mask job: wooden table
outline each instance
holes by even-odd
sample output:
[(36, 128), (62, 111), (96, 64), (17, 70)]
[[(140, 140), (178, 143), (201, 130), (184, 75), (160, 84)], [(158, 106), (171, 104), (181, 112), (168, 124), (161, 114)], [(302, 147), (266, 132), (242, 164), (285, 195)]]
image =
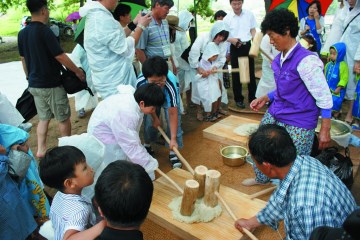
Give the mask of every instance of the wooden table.
[[(223, 211), (219, 217), (207, 223), (195, 223), (191, 224), (183, 223), (173, 219), (171, 210), (168, 206), (173, 199), (181, 195), (164, 177), (159, 177), (154, 183), (154, 191), (153, 198), (149, 213), (148, 218), (157, 224), (167, 229), (183, 239), (205, 239), (209, 240), (228, 239), (226, 240), (246, 238), (242, 233), (235, 229), (233, 220), (224, 207), (222, 206)], [(247, 195), (228, 187), (221, 185), (220, 188), (220, 193), (238, 218), (249, 218), (255, 215), (260, 210), (265, 207), (266, 202), (258, 199), (250, 200)], [(184, 184), (187, 179), (192, 179), (192, 175), (187, 171), (180, 169), (174, 169), (166, 174), (183, 188)]]
[(208, 139), (220, 142), (224, 144), (231, 145), (238, 145), (242, 146), (247, 147), (247, 145), (248, 137), (241, 136), (235, 133), (234, 134), (234, 129), (238, 127), (238, 126), (242, 124), (253, 123), (259, 124), (261, 122), (260, 121), (231, 115), (207, 128), (203, 130), (203, 137), (207, 138)]

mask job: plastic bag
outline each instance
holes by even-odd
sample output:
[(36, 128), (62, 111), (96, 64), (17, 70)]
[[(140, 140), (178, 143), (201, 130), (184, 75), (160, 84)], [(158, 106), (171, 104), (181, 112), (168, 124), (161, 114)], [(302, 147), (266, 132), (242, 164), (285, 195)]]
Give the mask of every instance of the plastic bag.
[(331, 147), (322, 151), (319, 155), (315, 157), (317, 159), (326, 166), (346, 185), (348, 189), (350, 189), (353, 183), (353, 173), (352, 169), (353, 165), (350, 156), (349, 148), (345, 148), (345, 156), (338, 152), (338, 149), (335, 147)]

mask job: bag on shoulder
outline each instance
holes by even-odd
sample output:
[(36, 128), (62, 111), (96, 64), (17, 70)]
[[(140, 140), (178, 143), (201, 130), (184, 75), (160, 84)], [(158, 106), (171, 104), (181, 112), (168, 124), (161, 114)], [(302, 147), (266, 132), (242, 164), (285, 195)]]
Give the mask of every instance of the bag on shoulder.
[(94, 96), (93, 92), (91, 90), (88, 86), (86, 80), (85, 81), (81, 81), (76, 75), (75, 73), (68, 69), (62, 66), (61, 69), (61, 78), (62, 84), (65, 90), (68, 94), (73, 94), (83, 90), (87, 90), (91, 96)]
[(16, 104), (16, 108), (24, 118), (24, 122), (26, 122), (33, 118), (36, 114), (37, 116), (37, 110), (35, 104), (34, 98), (28, 90), (28, 87), (23, 93), (19, 99), (18, 99)]

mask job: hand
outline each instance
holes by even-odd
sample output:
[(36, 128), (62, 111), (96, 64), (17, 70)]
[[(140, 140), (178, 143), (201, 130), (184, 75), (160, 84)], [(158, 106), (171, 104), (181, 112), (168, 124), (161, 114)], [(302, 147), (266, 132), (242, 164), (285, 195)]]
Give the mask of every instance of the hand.
[(140, 16), (140, 18), (138, 20), (138, 24), (140, 24), (144, 26), (145, 27), (147, 27), (151, 21), (152, 19), (151, 14), (153, 13), (151, 12), (150, 12), (144, 16)]
[(14, 150), (21, 151), (27, 154), (29, 150), (29, 144), (28, 146), (27, 142), (25, 142), (21, 144), (16, 144), (11, 146), (11, 149)]
[(343, 88), (341, 87), (337, 87), (334, 92), (334, 94), (338, 95), (339, 94), (341, 89)]
[(310, 29), (309, 25), (306, 24), (305, 27), (305, 33), (309, 31), (310, 31)]
[(355, 61), (353, 69), (354, 73), (359, 74), (360, 74), (360, 61)]
[(85, 81), (86, 80), (86, 76), (84, 72), (81, 68), (78, 68), (76, 72), (75, 73), (78, 78), (82, 81)]
[(205, 70), (199, 67), (197, 70), (200, 75), (204, 78), (208, 77), (210, 75), (211, 71), (209, 72), (210, 71), (205, 71)]
[(138, 22), (142, 15), (141, 16), (141, 11), (139, 11), (139, 12), (133, 20), (132, 22), (136, 25), (138, 24)]
[(176, 140), (177, 139), (170, 139), (169, 149), (170, 147), (171, 151), (174, 147), (178, 149), (178, 144)]
[(217, 67), (213, 67), (211, 70), (211, 72), (212, 74), (217, 72), (218, 68)]
[(243, 232), (243, 228), (244, 228), (250, 231), (257, 227), (261, 225), (257, 220), (255, 215), (254, 217), (253, 217), (249, 219), (244, 219), (244, 218), (236, 220), (234, 226), (235, 224), (235, 228), (236, 228), (241, 232)]
[(228, 38), (228, 40), (227, 41), (234, 45), (236, 45), (236, 44), (238, 41), (238, 39), (236, 38)]
[(318, 11), (315, 11), (314, 13), (314, 17), (315, 19), (319, 19), (320, 17), (320, 15)]
[(259, 111), (259, 109), (261, 109), (266, 103), (270, 101), (269, 97), (266, 94), (265, 96), (255, 99), (250, 103), (250, 108), (255, 111)]
[(322, 118), (321, 128), (318, 136), (319, 144), (319, 149), (324, 149), (328, 147), (331, 140), (330, 134), (331, 124), (331, 119), (329, 118)]

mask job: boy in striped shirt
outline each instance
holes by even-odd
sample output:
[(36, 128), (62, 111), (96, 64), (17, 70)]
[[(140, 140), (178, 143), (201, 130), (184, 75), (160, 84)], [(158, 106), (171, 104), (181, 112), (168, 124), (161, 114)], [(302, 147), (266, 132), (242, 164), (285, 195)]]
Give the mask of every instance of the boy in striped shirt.
[(106, 224), (104, 220), (95, 225), (95, 215), (93, 211), (92, 205), (90, 200), (80, 194), (83, 188), (92, 184), (94, 180), (94, 171), (86, 162), (83, 152), (77, 148), (72, 146), (63, 146), (50, 149), (46, 152), (45, 157), (41, 160), (39, 165), (40, 169), (40, 176), (43, 182), (48, 186), (58, 190), (52, 202), (49, 215), (54, 231), (55, 240), (63, 240), (76, 238), (81, 239), (94, 239), (101, 233)]

